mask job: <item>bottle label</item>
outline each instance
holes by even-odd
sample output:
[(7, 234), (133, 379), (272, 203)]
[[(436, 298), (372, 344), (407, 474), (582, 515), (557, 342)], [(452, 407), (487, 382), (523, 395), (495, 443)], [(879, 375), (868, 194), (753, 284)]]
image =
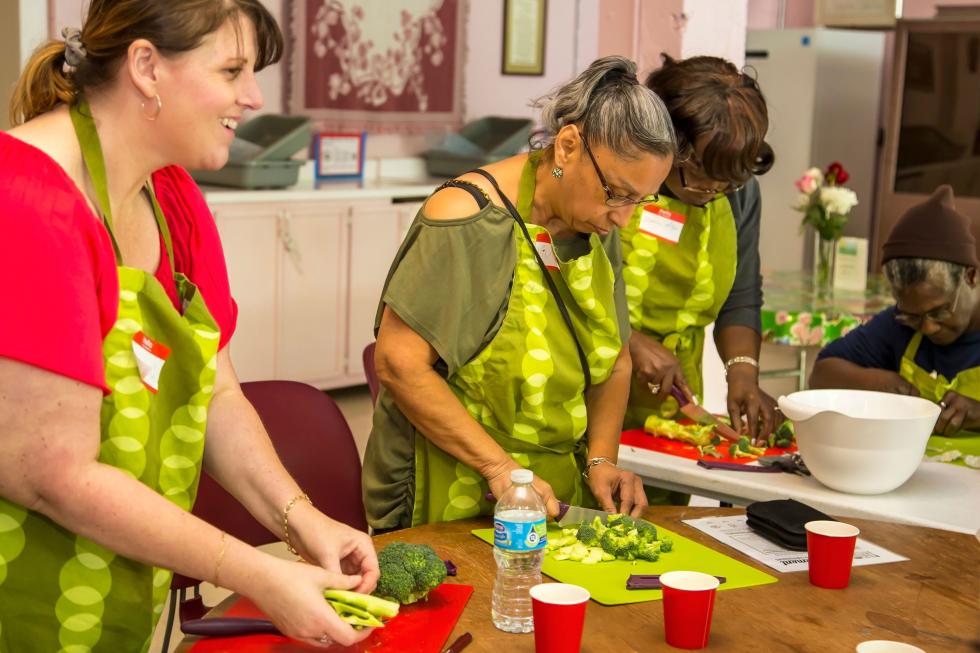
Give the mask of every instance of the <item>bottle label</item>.
[(536, 551), (544, 548), (547, 543), (547, 531), (545, 519), (534, 521), (512, 521), (494, 518), (494, 545), (500, 549), (523, 552)]

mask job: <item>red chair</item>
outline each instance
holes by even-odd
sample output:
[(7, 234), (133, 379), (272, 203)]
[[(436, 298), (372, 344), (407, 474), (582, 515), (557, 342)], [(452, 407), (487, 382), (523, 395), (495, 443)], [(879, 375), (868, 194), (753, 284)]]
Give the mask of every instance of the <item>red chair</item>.
[[(259, 415), (283, 464), (317, 508), (332, 518), (366, 532), (368, 527), (361, 495), (361, 462), (350, 428), (335, 402), (328, 395), (306, 384), (289, 381), (259, 381), (241, 384), (242, 390)], [(280, 541), (282, 534), (270, 532), (252, 517), (242, 505), (205, 473), (201, 477), (193, 514), (247, 543), (256, 546)], [(179, 600), (180, 622), (201, 617), (208, 609), (199, 596), (199, 580), (175, 573), (172, 580), (169, 612), (163, 650), (167, 652), (174, 618)], [(195, 588), (195, 598), (185, 599), (187, 588)]]
[(372, 342), (364, 348), (362, 356), (363, 366), (370, 392), (373, 404), (376, 404), (377, 397), (379, 392), (379, 383), (376, 371), (374, 358), (376, 346), (376, 342)]

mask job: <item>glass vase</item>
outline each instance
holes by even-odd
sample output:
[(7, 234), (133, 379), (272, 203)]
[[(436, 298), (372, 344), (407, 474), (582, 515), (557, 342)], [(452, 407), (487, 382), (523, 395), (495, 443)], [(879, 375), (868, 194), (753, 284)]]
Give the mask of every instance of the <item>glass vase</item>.
[(837, 239), (825, 239), (816, 233), (812, 275), (815, 295), (823, 300), (833, 296), (833, 273)]

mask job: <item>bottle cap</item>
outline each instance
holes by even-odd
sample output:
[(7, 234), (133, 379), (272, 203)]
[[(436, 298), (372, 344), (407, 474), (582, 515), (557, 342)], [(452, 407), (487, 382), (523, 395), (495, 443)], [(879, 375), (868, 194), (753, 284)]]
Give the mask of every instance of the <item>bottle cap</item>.
[(530, 470), (521, 468), (523, 469), (518, 469), (512, 470), (510, 477), (512, 483), (528, 484), (533, 481), (533, 472)]

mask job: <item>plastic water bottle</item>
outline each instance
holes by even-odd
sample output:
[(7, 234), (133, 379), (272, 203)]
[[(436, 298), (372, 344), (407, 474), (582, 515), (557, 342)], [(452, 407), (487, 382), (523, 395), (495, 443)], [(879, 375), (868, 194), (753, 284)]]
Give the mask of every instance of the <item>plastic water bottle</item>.
[(497, 566), (497, 574), (492, 596), (492, 619), (495, 626), (504, 631), (516, 633), (528, 633), (534, 630), (531, 600), (529, 591), (532, 586), (541, 583), (541, 567), (547, 541), (546, 520), (546, 509), (542, 500), (531, 484), (534, 474), (525, 468), (511, 471), (511, 486), (497, 502), (494, 517), (494, 556)]

